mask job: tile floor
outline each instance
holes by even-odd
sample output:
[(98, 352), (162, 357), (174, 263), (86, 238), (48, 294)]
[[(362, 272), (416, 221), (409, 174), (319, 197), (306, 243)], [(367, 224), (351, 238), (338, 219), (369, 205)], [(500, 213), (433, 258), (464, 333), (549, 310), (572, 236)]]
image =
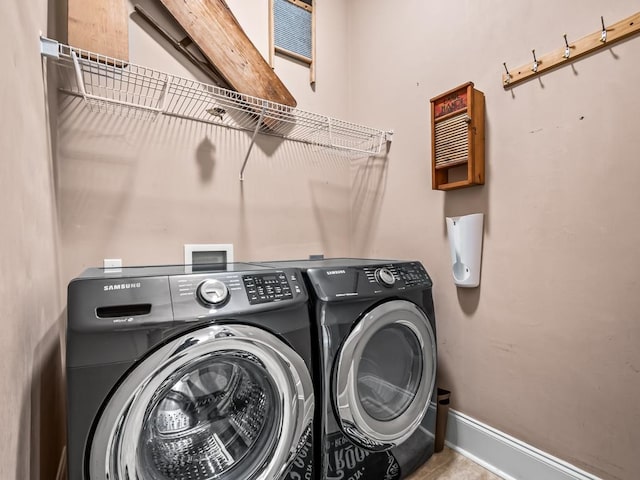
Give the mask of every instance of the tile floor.
[(431, 459), (409, 477), (408, 480), (500, 480), (500, 478), (469, 459), (455, 452), (446, 446), (443, 451), (433, 455)]

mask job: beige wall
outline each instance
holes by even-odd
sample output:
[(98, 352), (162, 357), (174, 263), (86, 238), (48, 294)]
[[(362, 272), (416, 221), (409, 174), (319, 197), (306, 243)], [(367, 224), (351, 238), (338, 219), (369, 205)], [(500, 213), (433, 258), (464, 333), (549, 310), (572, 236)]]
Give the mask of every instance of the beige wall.
[[(505, 92), (501, 85), (502, 62), (514, 68), (530, 60), (532, 47), (540, 55), (562, 46), (564, 32), (571, 41), (599, 29), (600, 15), (611, 24), (640, 10), (640, 1), (615, 2), (577, 1), (563, 2), (461, 1), (444, 2), (353, 0), (349, 3), (350, 114), (353, 120), (396, 130), (388, 162), (373, 161), (353, 166), (353, 252), (358, 255), (421, 259), (433, 277), (439, 336), (440, 384), (453, 390), (453, 407), (606, 479), (638, 479), (640, 435), (640, 300), (637, 268), (640, 264), (639, 161), (640, 72), (638, 36)], [(448, 193), (431, 191), (429, 98), (470, 80), (486, 95), (487, 141), (487, 185)], [(444, 217), (483, 211), (486, 217), (481, 288), (457, 291), (452, 280)]]
[[(250, 141), (250, 134), (187, 121), (163, 117), (154, 122), (130, 120), (87, 111), (77, 99), (61, 96), (57, 159), (59, 179), (61, 230), (65, 280), (70, 279), (84, 268), (101, 264), (103, 258), (121, 257), (126, 265), (182, 263), (184, 243), (234, 243), (236, 260), (306, 257), (310, 254), (347, 255), (349, 248), (349, 162), (343, 157), (305, 145), (260, 137), (250, 156), (243, 183), (239, 182), (238, 175)], [(309, 68), (288, 60), (276, 57), (276, 71), (297, 99), (300, 108), (342, 118), (346, 117), (346, 3), (333, 0), (318, 5), (318, 71), (315, 91), (309, 84)], [(130, 19), (130, 58), (132, 62), (184, 76), (202, 77), (169, 46), (166, 50), (134, 15)], [(268, 57), (268, 2), (249, 2), (234, 0), (229, 5), (248, 35), (264, 55)]]
[(3, 441), (0, 451), (0, 479), (54, 479), (63, 443), (64, 431), (61, 389), (61, 358), (59, 338), (59, 321), (62, 315), (61, 286), (58, 275), (58, 250), (55, 200), (45, 94), (39, 48), (38, 33), (47, 31), (47, 4), (43, 1), (33, 2), (3, 1), (0, 18), (0, 40), (4, 46), (5, 56), (0, 84), (0, 146), (2, 153), (0, 164), (0, 203), (2, 207), (2, 223), (0, 229), (0, 317), (2, 324), (0, 331), (0, 419)]
[[(528, 60), (532, 47), (542, 54), (561, 45), (563, 32), (572, 39), (597, 30), (600, 14), (611, 23), (639, 10), (638, 2), (527, 2), (494, 1), (490, 10), (476, 2), (402, 2), (325, 0), (318, 3), (318, 81), (315, 91), (309, 87), (307, 68), (279, 58), (275, 67), (302, 108), (397, 131), (388, 161), (375, 158), (352, 162), (296, 144), (260, 140), (251, 157), (243, 185), (236, 178), (249, 142), (249, 135), (165, 117), (151, 124), (87, 112), (76, 100), (61, 96), (56, 156), (62, 253), (62, 282), (106, 257), (122, 257), (126, 264), (180, 262), (184, 242), (234, 242), (238, 260), (299, 257), (314, 253), (421, 258), (434, 278), (440, 343), (440, 383), (453, 390), (455, 408), (607, 479), (632, 479), (640, 468), (636, 454), (640, 424), (636, 399), (640, 395), (636, 279), (640, 230), (634, 208), (640, 195), (632, 183), (639, 176), (637, 121), (640, 97), (630, 86), (638, 83), (637, 37), (505, 93), (499, 83), (503, 60), (515, 67)], [(46, 13), (16, 6), (2, 18), (5, 44), (17, 44), (12, 65), (26, 77), (8, 76), (13, 88), (3, 90), (3, 130), (2, 194), (5, 205), (24, 205), (25, 214), (10, 208), (3, 232), (2, 272), (19, 276), (19, 286), (2, 281), (2, 318), (14, 319), (0, 337), (4, 351), (15, 352), (4, 361), (3, 392), (11, 405), (25, 405), (40, 338), (49, 338), (60, 307), (56, 267), (55, 217), (43, 99), (32, 93), (42, 91), (35, 35)], [(429, 98), (470, 79), (487, 97), (487, 186), (447, 193), (430, 191)], [(451, 282), (444, 217), (480, 211), (487, 214), (481, 288), (457, 291)], [(2, 415), (12, 439), (0, 466), (0, 478), (23, 478), (29, 463), (24, 434), (31, 415), (16, 407)], [(187, 76), (193, 73), (132, 20), (130, 40), (132, 61)], [(230, 6), (258, 48), (267, 55), (266, 2), (229, 1)]]

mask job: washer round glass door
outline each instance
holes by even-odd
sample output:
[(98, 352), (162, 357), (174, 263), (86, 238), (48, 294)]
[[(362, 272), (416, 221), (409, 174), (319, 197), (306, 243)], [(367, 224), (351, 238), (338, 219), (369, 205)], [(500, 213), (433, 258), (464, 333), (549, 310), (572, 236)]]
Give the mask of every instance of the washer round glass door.
[(191, 332), (171, 341), (149, 355), (124, 378), (108, 401), (97, 423), (91, 444), (88, 464), (91, 480), (227, 480), (236, 479), (259, 480), (278, 478), (295, 455), (312, 420), (314, 400), (310, 375), (302, 358), (276, 337), (258, 328), (242, 325), (212, 325)]
[(341, 428), (356, 444), (371, 450), (384, 450), (402, 443), (416, 430), (427, 412), (435, 382), (436, 366), (436, 343), (434, 331), (425, 313), (412, 303), (404, 300), (394, 300), (382, 304), (369, 311), (359, 320), (339, 350), (334, 368), (334, 399), (336, 411)]

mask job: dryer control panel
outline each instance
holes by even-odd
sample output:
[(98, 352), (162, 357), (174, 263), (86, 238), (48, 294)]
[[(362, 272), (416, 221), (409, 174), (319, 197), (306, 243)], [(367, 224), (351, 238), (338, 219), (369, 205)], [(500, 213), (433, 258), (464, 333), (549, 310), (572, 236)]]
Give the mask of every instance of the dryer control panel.
[(362, 268), (371, 283), (376, 283), (389, 287), (393, 286), (398, 282), (403, 286), (407, 287), (418, 286), (431, 286), (431, 282), (423, 266), (418, 262), (409, 262), (411, 263), (392, 264), (381, 266), (377, 266), (371, 267), (367, 266)]
[(359, 266), (355, 265), (350, 265), (343, 268), (313, 268), (306, 270), (312, 283), (320, 294), (322, 300), (387, 295), (414, 289), (424, 289), (431, 288), (432, 281), (421, 263), (416, 261), (379, 264), (371, 264)]

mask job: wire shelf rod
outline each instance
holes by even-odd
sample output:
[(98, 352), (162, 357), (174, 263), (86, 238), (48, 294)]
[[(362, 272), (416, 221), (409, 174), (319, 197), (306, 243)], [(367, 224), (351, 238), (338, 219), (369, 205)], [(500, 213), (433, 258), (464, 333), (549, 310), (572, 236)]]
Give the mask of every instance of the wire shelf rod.
[(242, 178), (250, 152), (258, 134), (329, 148), (366, 155), (376, 155), (380, 153), (384, 144), (391, 141), (393, 131), (384, 131), (302, 110), (208, 84), (177, 76), (59, 43), (41, 36), (41, 55), (59, 66), (62, 88), (64, 93), (82, 97), (89, 109), (127, 116), (155, 119), (160, 114), (253, 133), (252, 139), (240, 174)]

